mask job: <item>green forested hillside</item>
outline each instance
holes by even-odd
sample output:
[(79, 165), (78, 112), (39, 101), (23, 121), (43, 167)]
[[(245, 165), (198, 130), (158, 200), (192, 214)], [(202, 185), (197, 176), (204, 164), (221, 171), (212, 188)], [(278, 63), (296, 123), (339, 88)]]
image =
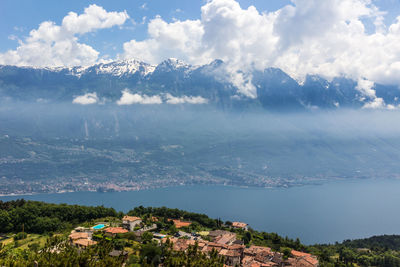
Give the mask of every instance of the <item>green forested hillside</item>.
[[(73, 228), (79, 225), (90, 226), (98, 221), (107, 222), (111, 225), (120, 223), (124, 213), (100, 206), (96, 207), (88, 207), (76, 205), (55, 204), (33, 201), (18, 200), (6, 202), (0, 201), (0, 266), (34, 266), (35, 262), (40, 266), (120, 266), (124, 263), (128, 266), (158, 266), (161, 262), (166, 266), (222, 266), (224, 261), (217, 253), (211, 251), (209, 255), (201, 253), (196, 245), (180, 252), (172, 249), (172, 244), (154, 242), (153, 233), (147, 232), (138, 238), (133, 232), (117, 235), (111, 238), (101, 233), (96, 233), (93, 237), (97, 244), (84, 250), (79, 250), (67, 241), (67, 236)], [(275, 233), (260, 232), (250, 228), (246, 231), (242, 229), (233, 229), (230, 221), (224, 222), (219, 219), (213, 219), (205, 215), (176, 209), (144, 207), (140, 206), (128, 211), (128, 215), (141, 217), (144, 225), (152, 225), (156, 219), (157, 231), (167, 236), (173, 237), (178, 231), (171, 219), (179, 219), (193, 222), (190, 226), (178, 230), (190, 233), (199, 233), (219, 229), (232, 232), (248, 247), (253, 245), (269, 247), (274, 251), (280, 252), (284, 255), (290, 255), (291, 249), (302, 251), (318, 256), (320, 266), (384, 266), (390, 267), (400, 266), (400, 236), (392, 235), (376, 236), (364, 239), (354, 240), (347, 240), (341, 243), (331, 244), (321, 244), (309, 246), (301, 244), (299, 239), (294, 240), (280, 236)], [(127, 256), (111, 256), (110, 252), (115, 250), (123, 250), (127, 252)]]

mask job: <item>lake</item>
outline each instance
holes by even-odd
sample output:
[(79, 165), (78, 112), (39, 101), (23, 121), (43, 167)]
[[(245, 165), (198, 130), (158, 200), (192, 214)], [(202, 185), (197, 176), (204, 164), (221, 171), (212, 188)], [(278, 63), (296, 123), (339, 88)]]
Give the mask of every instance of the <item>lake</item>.
[[(293, 238), (299, 237), (303, 243), (307, 244), (332, 242), (383, 234), (400, 234), (400, 180), (384, 179), (380, 180), (356, 180), (331, 182), (321, 185), (313, 185), (282, 189), (248, 188), (217, 186), (186, 186), (139, 191), (102, 193), (94, 192), (82, 192), (58, 194), (44, 194), (23, 196), (26, 199), (43, 201), (55, 203), (63, 203), (87, 205), (102, 205), (114, 208), (119, 211), (127, 211), (136, 206), (166, 206), (172, 208), (178, 208), (190, 211), (204, 213), (214, 218), (220, 218), (224, 220), (235, 220), (247, 222), (254, 229), (270, 232), (276, 232), (281, 235)], [(8, 196), (0, 198), (4, 201), (20, 198), (22, 196)]]

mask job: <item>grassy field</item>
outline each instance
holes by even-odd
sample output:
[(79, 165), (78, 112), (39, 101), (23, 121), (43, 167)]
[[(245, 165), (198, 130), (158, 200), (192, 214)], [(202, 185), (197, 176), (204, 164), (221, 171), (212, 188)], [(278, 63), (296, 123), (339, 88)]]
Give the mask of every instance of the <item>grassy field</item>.
[(26, 238), (24, 239), (18, 240), (14, 240), (14, 235), (11, 235), (10, 238), (1, 241), (2, 244), (12, 249), (13, 250), (22, 250), (29, 249), (29, 246), (33, 244), (37, 244), (39, 248), (43, 248), (45, 244), (48, 237), (47, 235), (32, 234), (28, 234)]

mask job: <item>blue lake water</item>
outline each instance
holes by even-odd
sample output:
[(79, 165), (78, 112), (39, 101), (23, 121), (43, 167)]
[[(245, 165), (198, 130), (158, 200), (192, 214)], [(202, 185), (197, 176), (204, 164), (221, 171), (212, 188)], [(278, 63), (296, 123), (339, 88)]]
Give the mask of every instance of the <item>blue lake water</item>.
[[(121, 211), (127, 211), (136, 206), (166, 206), (172, 208), (178, 208), (190, 211), (204, 213), (214, 218), (220, 218), (224, 220), (237, 220), (247, 222), (255, 229), (270, 232), (276, 232), (281, 235), (293, 238), (299, 237), (305, 244), (333, 242), (382, 234), (400, 234), (400, 180), (385, 180), (364, 180), (332, 182), (322, 185), (314, 185), (281, 189), (247, 188), (216, 186), (186, 186), (129, 192), (98, 193), (94, 192), (82, 192), (58, 194), (45, 194), (25, 196), (22, 198), (57, 203), (63, 203), (87, 205), (103, 205)], [(11, 196), (9, 197), (0, 197), (3, 201), (20, 198), (22, 196)]]

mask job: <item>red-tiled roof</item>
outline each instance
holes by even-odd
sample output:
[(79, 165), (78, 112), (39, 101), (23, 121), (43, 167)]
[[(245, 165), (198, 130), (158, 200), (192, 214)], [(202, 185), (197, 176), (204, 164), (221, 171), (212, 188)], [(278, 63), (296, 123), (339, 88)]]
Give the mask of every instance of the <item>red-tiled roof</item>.
[(225, 244), (232, 243), (235, 239), (236, 241), (236, 234), (234, 233), (227, 233), (229, 234), (224, 234), (220, 236), (219, 236), (214, 240), (218, 243), (221, 244)]
[(129, 231), (121, 227), (109, 227), (104, 230), (106, 233), (117, 234), (122, 233), (126, 233)]
[(92, 240), (86, 239), (77, 239), (79, 240), (75, 240), (74, 239), (73, 244), (84, 246), (85, 246), (85, 247), (97, 244), (97, 242)]
[[(306, 262), (310, 264), (310, 266), (314, 266), (318, 265), (318, 259), (314, 256), (311, 254), (294, 250), (292, 250), (291, 253), (294, 257), (299, 258), (300, 258)], [(303, 261), (303, 265), (305, 264)]]
[(74, 232), (76, 233), (71, 233), (69, 236), (69, 238), (73, 240), (82, 239), (87, 239), (89, 236), (89, 234), (84, 232)]
[(243, 222), (233, 222), (232, 225), (233, 227), (238, 228), (244, 228), (249, 224), (247, 224)]
[(240, 257), (240, 253), (239, 252), (234, 250), (222, 249), (219, 253), (219, 255), (223, 256), (234, 257)]

